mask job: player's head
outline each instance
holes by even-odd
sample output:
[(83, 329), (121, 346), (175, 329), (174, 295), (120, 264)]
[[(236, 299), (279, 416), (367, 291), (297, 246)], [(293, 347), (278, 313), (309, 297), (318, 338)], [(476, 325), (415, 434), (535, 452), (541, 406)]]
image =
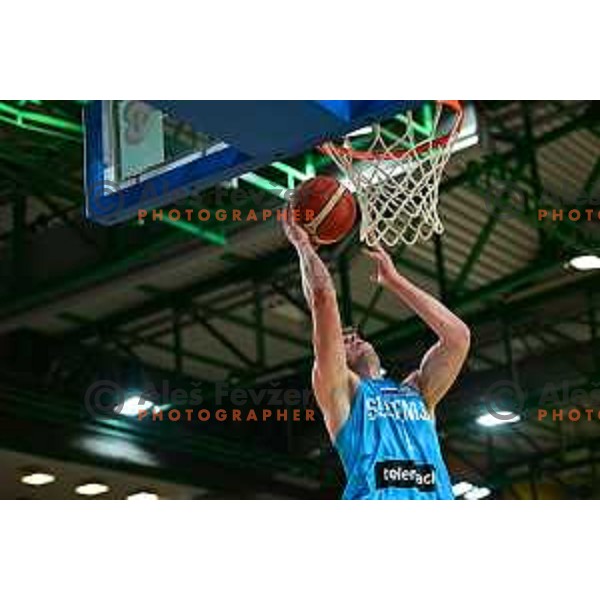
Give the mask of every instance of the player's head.
[(346, 361), (349, 368), (361, 377), (378, 375), (381, 370), (381, 364), (378, 356), (373, 347), (370, 343), (363, 339), (357, 328), (353, 327), (348, 327), (343, 330), (343, 339), (346, 356)]

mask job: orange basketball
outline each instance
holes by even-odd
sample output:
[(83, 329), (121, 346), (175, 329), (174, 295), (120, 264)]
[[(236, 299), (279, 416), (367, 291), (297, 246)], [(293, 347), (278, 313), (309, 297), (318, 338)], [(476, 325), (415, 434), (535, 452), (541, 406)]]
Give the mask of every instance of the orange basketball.
[(353, 228), (357, 214), (356, 202), (351, 192), (333, 177), (323, 176), (318, 176), (303, 183), (294, 191), (293, 202), (294, 209), (299, 209), (300, 224), (313, 238), (317, 243), (325, 245), (336, 243), (346, 236)]

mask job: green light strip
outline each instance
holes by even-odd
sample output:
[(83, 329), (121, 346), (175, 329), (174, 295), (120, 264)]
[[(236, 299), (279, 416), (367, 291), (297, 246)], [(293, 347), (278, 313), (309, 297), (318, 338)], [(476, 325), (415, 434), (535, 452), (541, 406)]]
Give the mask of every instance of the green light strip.
[(12, 119), (4, 117), (0, 114), (0, 121), (20, 128), (27, 131), (31, 131), (47, 135), (53, 137), (62, 139), (70, 141), (80, 141), (79, 139), (69, 135), (56, 131), (54, 131), (31, 125), (28, 125), (16, 122)]
[(316, 175), (316, 171), (314, 158), (314, 154), (310, 151), (306, 154), (305, 163), (305, 170), (307, 177), (312, 178)]
[(275, 196), (282, 200), (285, 200), (283, 193), (285, 190), (279, 185), (264, 177), (260, 176), (253, 172), (251, 172), (243, 175), (239, 178), (257, 187), (262, 190)]
[(429, 103), (425, 103), (422, 108), (422, 113), (424, 121), (425, 135), (430, 135), (434, 133), (433, 130), (434, 125), (433, 122), (433, 106)]
[[(23, 129), (42, 133), (75, 141), (79, 141), (83, 130), (82, 124), (74, 123), (63, 119), (44, 114), (15, 107), (5, 102), (0, 102), (0, 120)], [(37, 105), (42, 103), (39, 101), (29, 101)], [(20, 101), (20, 105), (24, 107), (24, 103), (28, 101)]]
[(279, 162), (271, 163), (271, 166), (290, 176), (295, 179), (301, 181), (305, 181), (312, 177), (306, 173), (304, 173), (293, 167), (285, 163)]
[[(412, 124), (411, 126), (418, 132), (424, 136), (429, 137), (433, 134), (433, 121), (432, 108), (429, 103), (425, 103), (420, 110), (424, 122), (422, 124), (417, 121), (413, 114)], [(408, 125), (409, 120), (404, 114), (400, 114), (393, 117), (397, 120), (401, 122), (405, 125)]]

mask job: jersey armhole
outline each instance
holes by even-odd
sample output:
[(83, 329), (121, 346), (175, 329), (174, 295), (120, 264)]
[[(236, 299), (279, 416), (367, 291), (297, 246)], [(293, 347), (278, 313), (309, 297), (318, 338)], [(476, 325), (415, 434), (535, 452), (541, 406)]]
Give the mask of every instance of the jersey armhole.
[(352, 418), (355, 411), (356, 400), (362, 383), (362, 381), (358, 376), (351, 372), (351, 380), (349, 383), (351, 390), (348, 414), (346, 419), (343, 424), (339, 427), (335, 436), (332, 440), (332, 443), (336, 448), (343, 431), (347, 429), (349, 423)]
[(430, 415), (434, 424), (436, 419), (435, 414), (435, 407), (431, 408), (427, 402), (422, 392), (418, 383), (419, 376), (417, 370), (415, 370), (406, 377), (401, 383), (403, 385), (412, 389), (417, 393), (418, 393), (423, 403), (425, 408)]

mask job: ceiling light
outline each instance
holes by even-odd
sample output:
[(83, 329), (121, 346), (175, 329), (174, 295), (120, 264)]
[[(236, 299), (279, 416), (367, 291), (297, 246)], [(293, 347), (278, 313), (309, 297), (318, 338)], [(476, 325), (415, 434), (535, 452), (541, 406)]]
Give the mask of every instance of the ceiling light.
[(581, 255), (571, 259), (569, 262), (569, 265), (576, 270), (585, 271), (589, 270), (600, 269), (600, 257), (593, 255)]
[(121, 460), (126, 455), (128, 462), (133, 462), (143, 466), (155, 467), (159, 466), (158, 458), (152, 453), (143, 448), (138, 444), (128, 440), (110, 437), (92, 436), (87, 435), (74, 439), (73, 444), (76, 448), (92, 454), (97, 455), (114, 460)]
[(55, 476), (47, 473), (37, 472), (35, 473), (31, 473), (22, 477), (21, 480), (22, 483), (33, 486), (42, 486), (51, 483), (55, 481)]
[(115, 412), (124, 416), (138, 416), (140, 411), (149, 411), (155, 404), (149, 400), (143, 400), (140, 395), (132, 395), (125, 400), (122, 405), (120, 404), (115, 408)]
[(99, 495), (105, 493), (109, 491), (109, 487), (107, 485), (99, 483), (89, 483), (78, 486), (75, 490), (75, 492), (80, 495), (89, 496), (94, 496)]
[[(520, 415), (507, 411), (498, 411), (495, 414), (487, 413), (480, 415), (475, 421), (480, 425), (486, 427), (494, 427), (507, 424), (519, 422), (521, 419)], [(512, 417), (508, 416), (512, 414)]]
[(464, 494), (464, 499), (469, 500), (477, 500), (485, 498), (491, 494), (491, 490), (486, 487), (480, 488), (476, 487)]
[(141, 491), (127, 496), (127, 500), (157, 500), (160, 498), (157, 494), (149, 492)]
[(373, 133), (373, 127), (371, 126), (367, 126), (363, 127), (346, 134), (346, 137), (356, 137), (360, 136), (369, 135)]
[(462, 481), (452, 486), (452, 490), (455, 496), (461, 496), (466, 493), (473, 489), (474, 485), (466, 481)]

